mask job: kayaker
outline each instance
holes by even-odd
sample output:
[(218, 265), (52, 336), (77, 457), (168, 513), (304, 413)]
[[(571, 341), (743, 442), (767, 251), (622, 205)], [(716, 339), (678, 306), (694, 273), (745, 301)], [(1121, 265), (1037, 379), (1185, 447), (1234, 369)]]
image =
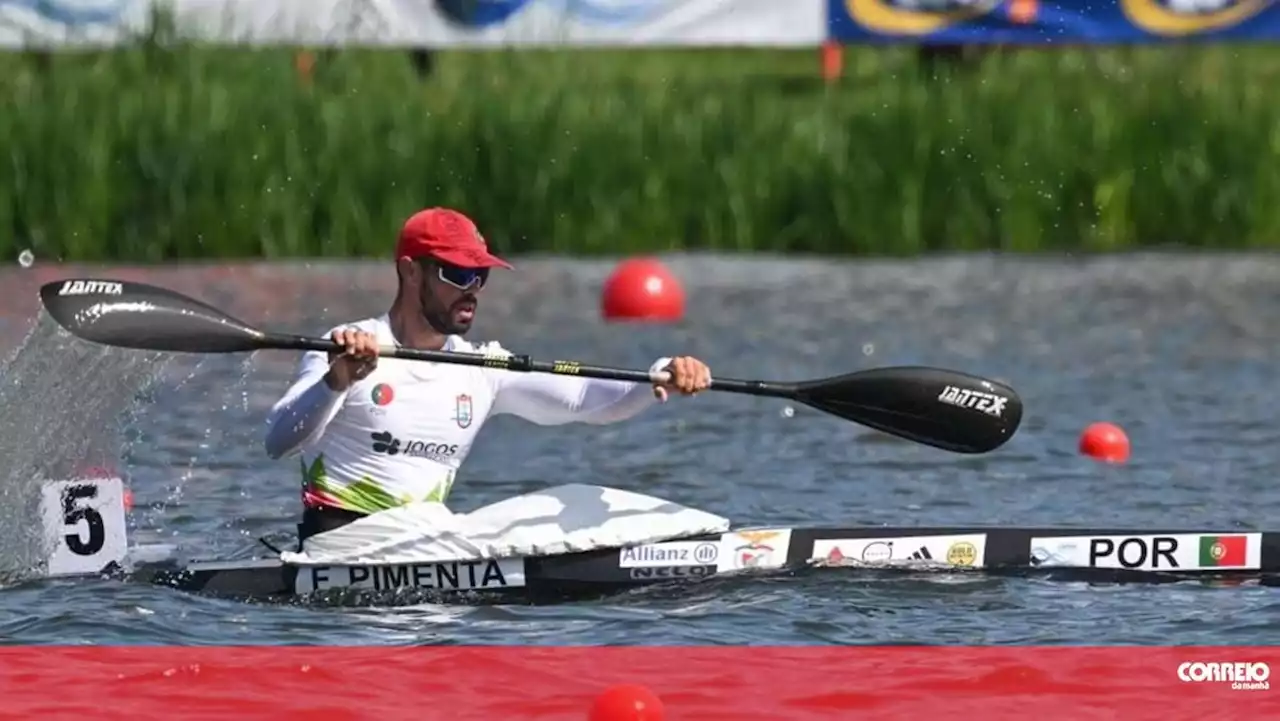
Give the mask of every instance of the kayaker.
[(711, 379), (707, 364), (688, 355), (658, 359), (651, 368), (670, 371), (670, 383), (654, 385), (377, 357), (378, 345), (508, 355), (498, 342), (475, 344), (462, 339), (474, 322), (479, 296), (493, 268), (513, 268), (491, 252), (473, 221), (458, 211), (435, 207), (414, 214), (404, 223), (395, 249), (398, 291), (388, 313), (332, 328), (327, 334), (346, 351), (335, 356), (316, 351), (302, 355), (293, 383), (270, 411), (264, 449), (272, 459), (300, 453), (303, 478), (303, 515), (298, 540), (344, 525), (364, 515), (416, 501), (445, 501), (474, 440), (487, 418), (507, 413), (543, 426), (570, 423), (609, 424), (632, 418), (656, 401), (666, 401), (671, 394), (692, 395), (709, 387)]

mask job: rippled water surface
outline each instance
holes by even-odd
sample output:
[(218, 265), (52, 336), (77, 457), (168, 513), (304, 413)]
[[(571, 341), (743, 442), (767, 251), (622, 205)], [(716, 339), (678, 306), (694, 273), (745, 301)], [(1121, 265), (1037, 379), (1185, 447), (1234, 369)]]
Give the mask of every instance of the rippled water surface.
[[(659, 354), (700, 355), (722, 377), (795, 380), (881, 365), (933, 364), (1001, 378), (1018, 389), (1028, 409), (1019, 436), (990, 456), (962, 457), (887, 439), (826, 415), (777, 401), (714, 393), (669, 404), (621, 426), (540, 428), (502, 417), (486, 427), (454, 492), (459, 511), (548, 484), (581, 481), (641, 490), (729, 516), (738, 524), (872, 525), (985, 524), (1275, 529), (1280, 508), (1276, 362), (1280, 355), (1280, 262), (1268, 256), (1196, 257), (1134, 256), (1101, 260), (969, 258), (882, 262), (668, 258), (689, 293), (689, 318), (676, 326), (607, 325), (597, 319), (597, 295), (610, 263), (526, 258), (485, 292), (474, 337), (498, 339), (518, 353), (644, 368)], [(1188, 584), (1111, 586), (935, 574), (893, 579), (867, 577), (849, 569), (765, 580), (712, 582), (690, 590), (647, 589), (599, 601), (550, 606), (348, 608), (254, 605), (108, 581), (13, 581), (0, 590), (0, 638), (17, 643), (496, 643), (1276, 643), (1276, 589)], [(0, 445), (7, 463), (0, 528), (11, 568), (34, 522), (30, 480), (93, 465), (123, 467), (134, 495), (133, 538), (196, 546), (204, 557), (246, 557), (264, 533), (287, 539), (297, 515), (296, 461), (268, 461), (260, 451), (264, 412), (284, 388), (297, 356), (273, 351), (250, 356), (170, 357), (95, 347), (67, 337), (39, 313), (38, 285), (85, 269), (40, 265), (1, 270), (0, 342), (9, 358), (1, 389)], [(336, 323), (383, 312), (393, 293), (394, 273), (387, 264), (316, 263), (101, 271), (173, 287), (273, 330), (319, 333)], [(1131, 434), (1135, 456), (1125, 467), (1097, 466), (1074, 453), (1079, 430), (1096, 419), (1118, 422)]]

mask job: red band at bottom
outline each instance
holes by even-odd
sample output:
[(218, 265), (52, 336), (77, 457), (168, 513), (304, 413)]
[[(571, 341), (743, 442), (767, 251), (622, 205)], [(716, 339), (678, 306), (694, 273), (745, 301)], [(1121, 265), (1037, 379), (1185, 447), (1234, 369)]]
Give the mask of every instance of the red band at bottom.
[(155, 719), (361, 719), (431, 721), (586, 719), (593, 699), (613, 684), (642, 684), (662, 699), (667, 720), (737, 719), (795, 721), (866, 719), (893, 720), (943, 719), (1065, 721), (1097, 719), (1152, 721), (1280, 718), (1280, 689), (1270, 690), (1270, 670), (1280, 664), (1280, 649), (1251, 647), (999, 647), (648, 647), (11, 647), (0, 650), (0, 718)]

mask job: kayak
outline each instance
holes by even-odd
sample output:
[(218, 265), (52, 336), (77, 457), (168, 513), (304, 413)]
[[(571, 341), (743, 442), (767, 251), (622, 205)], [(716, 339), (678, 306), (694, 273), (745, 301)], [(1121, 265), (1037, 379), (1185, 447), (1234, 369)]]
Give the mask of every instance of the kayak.
[[(273, 559), (224, 562), (149, 562), (133, 573), (133, 579), (193, 592), (250, 599), (296, 598), (328, 591), (398, 592), (408, 590), (450, 594), (469, 592), (521, 598), (530, 601), (566, 600), (620, 592), (629, 588), (662, 583), (690, 583), (725, 575), (829, 567), (849, 567), (889, 571), (945, 570), (1043, 576), (1060, 580), (1152, 581), (1221, 576), (1249, 577), (1280, 571), (1280, 535), (1267, 538), (1269, 564), (1262, 564), (1263, 533), (1229, 534), (1170, 531), (1158, 533), (1121, 530), (978, 528), (766, 528), (692, 537), (642, 546), (547, 556), (420, 563), (304, 566)], [(1205, 559), (1200, 548), (1206, 544), (1225, 555), (1242, 546), (1247, 554), (1238, 564)]]
[(452, 514), (436, 504), (417, 509), (392, 509), (309, 539), (309, 547), (248, 560), (193, 560), (171, 545), (128, 546), (124, 532), (123, 485), (118, 478), (60, 481), (45, 488), (45, 514), (53, 544), (48, 563), (50, 576), (102, 575), (194, 593), (250, 600), (290, 600), (348, 594), (417, 592), (468, 603), (491, 596), (502, 601), (550, 602), (600, 596), (654, 584), (691, 584), (724, 577), (743, 577), (837, 568), (876, 573), (931, 572), (1034, 576), (1060, 580), (1151, 582), (1220, 578), (1280, 578), (1280, 532), (990, 527), (730, 527), (726, 519), (652, 496), (587, 484), (558, 486), (508, 499), (467, 514)]

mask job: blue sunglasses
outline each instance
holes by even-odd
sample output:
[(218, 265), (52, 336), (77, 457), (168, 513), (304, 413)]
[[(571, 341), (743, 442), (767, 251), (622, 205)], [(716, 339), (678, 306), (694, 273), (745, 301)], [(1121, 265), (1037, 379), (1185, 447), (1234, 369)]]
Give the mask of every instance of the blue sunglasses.
[(481, 289), (485, 286), (490, 272), (490, 268), (463, 268), (437, 263), (438, 273), (440, 280), (460, 290)]

